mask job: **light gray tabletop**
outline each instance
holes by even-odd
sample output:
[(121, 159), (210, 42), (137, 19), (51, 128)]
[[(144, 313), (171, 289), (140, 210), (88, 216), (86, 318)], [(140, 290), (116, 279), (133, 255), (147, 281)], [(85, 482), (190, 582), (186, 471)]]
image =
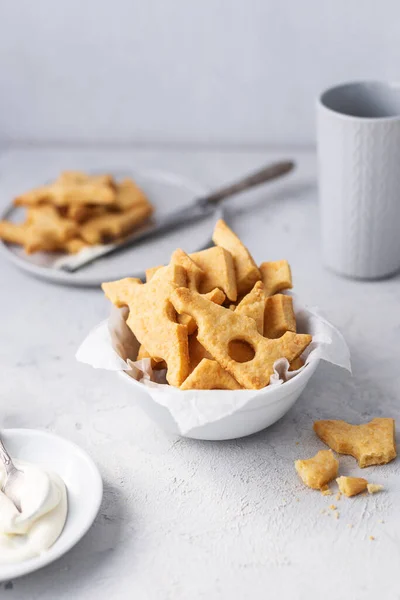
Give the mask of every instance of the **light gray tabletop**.
[[(163, 434), (136, 408), (134, 399), (112, 374), (95, 370), (75, 362), (74, 353), (86, 333), (108, 314), (109, 307), (100, 290), (67, 288), (35, 280), (0, 258), (0, 396), (1, 400), (0, 427), (44, 427), (81, 445), (99, 465), (105, 484), (104, 500), (94, 526), (80, 543), (63, 558), (38, 573), (0, 585), (1, 598), (42, 600), (130, 598), (158, 600), (274, 598), (289, 599), (331, 598), (336, 599), (399, 598), (400, 488), (398, 462), (360, 471), (351, 457), (340, 457), (342, 474), (363, 475), (386, 488), (376, 496), (336, 500), (303, 487), (292, 465), (296, 458), (307, 458), (323, 447), (312, 431), (312, 422), (319, 418), (341, 418), (357, 424), (378, 416), (400, 417), (399, 399), (400, 379), (400, 278), (379, 282), (357, 282), (340, 278), (322, 268), (319, 250), (315, 156), (306, 152), (221, 152), (160, 149), (68, 149), (32, 148), (0, 151), (0, 207), (13, 195), (65, 168), (115, 168), (124, 167), (169, 169), (213, 186), (231, 180), (274, 159), (296, 157), (299, 167), (294, 177), (230, 202), (230, 222), (258, 261), (287, 258), (292, 266), (295, 292), (309, 305), (316, 306), (342, 331), (351, 349), (354, 377), (332, 366), (322, 365), (296, 405), (278, 424), (250, 438), (220, 443), (186, 441)], [(328, 508), (332, 502), (338, 506), (338, 520)]]

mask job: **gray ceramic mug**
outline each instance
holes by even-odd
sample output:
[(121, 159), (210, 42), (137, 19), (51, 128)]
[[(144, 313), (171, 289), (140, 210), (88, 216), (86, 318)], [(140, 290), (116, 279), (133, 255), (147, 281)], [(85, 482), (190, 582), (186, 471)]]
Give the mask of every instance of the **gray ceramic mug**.
[(321, 225), (323, 260), (325, 265), (340, 274), (351, 277), (373, 279), (387, 276), (400, 270), (400, 85), (381, 82), (354, 82), (333, 87), (322, 93), (317, 104), (317, 136)]

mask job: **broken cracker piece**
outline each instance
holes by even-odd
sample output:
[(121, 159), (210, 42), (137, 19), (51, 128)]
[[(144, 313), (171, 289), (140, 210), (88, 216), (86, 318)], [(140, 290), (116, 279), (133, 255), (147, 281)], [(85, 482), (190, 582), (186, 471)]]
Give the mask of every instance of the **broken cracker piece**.
[[(299, 356), (312, 340), (311, 336), (306, 334), (295, 334), (289, 331), (277, 340), (268, 340), (259, 334), (254, 320), (223, 307), (216, 305), (197, 293), (182, 287), (173, 291), (170, 297), (172, 303), (179, 314), (186, 313), (194, 317), (198, 326), (197, 339), (223, 367), (244, 387), (250, 389), (259, 389), (268, 385), (275, 361), (284, 357), (290, 362)], [(244, 363), (237, 362), (229, 355), (229, 344), (235, 340), (244, 341), (252, 347), (255, 353), (251, 361)]]
[(277, 294), (267, 298), (265, 303), (264, 324), (264, 336), (271, 339), (275, 339), (280, 337), (287, 331), (296, 332), (296, 321), (293, 309), (293, 302), (292, 297), (281, 294)]
[(215, 288), (220, 288), (225, 294), (229, 300), (235, 302), (237, 298), (237, 290), (236, 279), (232, 255), (222, 247), (214, 247), (202, 251), (190, 254), (190, 258), (202, 269), (205, 274), (202, 280), (198, 291), (202, 294), (209, 292)]
[(117, 306), (129, 306), (129, 314), (126, 323), (138, 340), (155, 359), (164, 359), (168, 367), (167, 374), (167, 380), (169, 384), (179, 387), (189, 374), (189, 359), (187, 327), (175, 322), (176, 316), (170, 300), (171, 292), (183, 285), (186, 285), (186, 271), (179, 265), (171, 264), (157, 271), (149, 283), (144, 284), (138, 279), (126, 279), (102, 284), (102, 288), (108, 298)]
[(331, 450), (321, 450), (313, 457), (309, 459), (295, 461), (295, 468), (305, 485), (311, 488), (320, 490), (325, 488), (326, 485), (337, 476), (339, 463)]
[(378, 492), (384, 489), (384, 486), (379, 484), (368, 483), (367, 486), (367, 490), (369, 494), (373, 494)]
[(252, 289), (255, 283), (261, 279), (261, 275), (259, 270), (250, 253), (233, 231), (228, 226), (224, 220), (220, 219), (215, 226), (212, 239), (216, 246), (224, 248), (232, 255), (235, 269), (237, 285), (237, 292), (239, 296), (246, 294)]
[(291, 272), (289, 264), (286, 260), (279, 260), (281, 261), (269, 262), (263, 262), (259, 268), (264, 286), (266, 296), (271, 296), (281, 291), (292, 288), (292, 281)]
[(368, 482), (365, 478), (351, 477), (341, 476), (336, 479), (340, 492), (349, 497), (359, 494), (367, 489)]
[(180, 387), (181, 390), (201, 389), (202, 390), (234, 390), (241, 389), (241, 387), (237, 381), (224, 369), (214, 360), (203, 358), (201, 361), (183, 383)]
[(341, 420), (322, 420), (314, 423), (314, 430), (321, 440), (338, 453), (350, 455), (357, 459), (358, 463), (361, 468), (373, 465), (385, 464), (396, 458), (395, 431), (395, 423), (393, 419), (389, 418), (376, 418), (366, 424), (353, 425)]

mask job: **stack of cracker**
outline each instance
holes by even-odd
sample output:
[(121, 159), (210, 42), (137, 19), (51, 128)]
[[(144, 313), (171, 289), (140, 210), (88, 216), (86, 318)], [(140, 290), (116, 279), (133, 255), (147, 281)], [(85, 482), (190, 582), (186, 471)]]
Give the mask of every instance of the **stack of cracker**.
[(258, 267), (247, 249), (223, 220), (218, 220), (213, 235), (214, 247), (188, 255), (181, 248), (174, 252), (168, 265), (154, 267), (146, 271), (146, 283), (132, 277), (101, 285), (109, 300), (117, 307), (128, 306), (127, 324), (141, 345), (137, 358), (151, 360), (153, 368), (167, 369), (166, 378), (169, 384), (183, 390), (198, 389), (210, 390), (259, 389), (269, 384), (275, 361), (285, 357), (295, 371), (303, 365), (300, 356), (311, 341), (311, 335), (296, 334), (296, 322), (291, 297), (280, 293), (292, 287), (291, 272), (287, 261), (265, 262)]
[(0, 221), (0, 238), (7, 242), (21, 245), (28, 254), (40, 251), (48, 252), (61, 251), (75, 253), (86, 247), (122, 239), (145, 221), (153, 213), (153, 208), (144, 194), (132, 180), (127, 178), (118, 183), (109, 175), (97, 175), (93, 176), (77, 171), (68, 171), (62, 173), (53, 183), (30, 191), (15, 198), (14, 205), (27, 208), (26, 220), (22, 223), (18, 224), (7, 221)]

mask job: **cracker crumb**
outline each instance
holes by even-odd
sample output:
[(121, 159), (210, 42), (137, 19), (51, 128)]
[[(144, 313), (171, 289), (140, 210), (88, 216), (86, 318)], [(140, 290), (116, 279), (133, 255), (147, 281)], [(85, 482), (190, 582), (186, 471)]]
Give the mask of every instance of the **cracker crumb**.
[(326, 510), (322, 509), (321, 512), (321, 514), (325, 514), (326, 512)]
[(339, 491), (336, 495), (336, 500), (339, 501), (341, 499), (342, 493), (340, 492)]
[(328, 496), (332, 495), (332, 493), (329, 487), (330, 486), (326, 486), (320, 490), (322, 495), (324, 496)]
[(352, 524), (348, 524), (347, 525), (349, 528), (353, 528), (353, 525)]
[(369, 540), (374, 541), (375, 539), (375, 537), (371, 535), (370, 537), (369, 535)]
[(296, 444), (297, 445), (299, 445), (301, 443), (297, 441)]
[(378, 523), (383, 524), (386, 522), (382, 519), (381, 518), (378, 522)]
[(299, 502), (301, 500), (298, 498), (296, 498), (296, 502)]
[(337, 510), (337, 506), (333, 504), (332, 503), (329, 507), (329, 509), (333, 510)]
[(338, 511), (333, 514), (335, 514), (335, 518), (338, 519), (339, 519), (340, 514)]
[(383, 489), (383, 485), (369, 483), (367, 486), (368, 493), (371, 494), (376, 493), (382, 490)]
[(366, 490), (367, 488), (368, 481), (363, 478), (345, 476), (341, 476), (336, 479), (339, 489), (339, 493), (343, 493), (345, 496), (350, 497), (357, 495)]

